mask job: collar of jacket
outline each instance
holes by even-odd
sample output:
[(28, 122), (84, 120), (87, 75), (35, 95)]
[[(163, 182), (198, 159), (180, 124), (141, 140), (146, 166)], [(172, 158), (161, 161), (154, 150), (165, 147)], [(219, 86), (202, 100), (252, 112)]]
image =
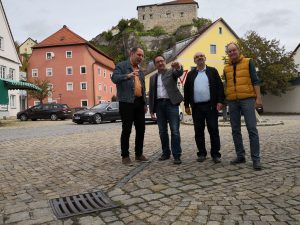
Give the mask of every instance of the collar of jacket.
[(236, 63), (235, 61), (234, 64), (229, 58), (229, 63), (230, 65), (237, 64), (245, 57), (242, 55), (240, 55)]

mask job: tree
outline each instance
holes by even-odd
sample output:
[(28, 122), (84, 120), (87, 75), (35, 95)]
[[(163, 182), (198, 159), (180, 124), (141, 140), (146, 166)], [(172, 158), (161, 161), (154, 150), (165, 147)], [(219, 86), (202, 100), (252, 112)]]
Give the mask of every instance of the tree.
[(40, 88), (41, 88), (42, 91), (40, 92), (31, 90), (27, 92), (32, 98), (37, 99), (41, 102), (39, 103), (42, 104), (44, 99), (49, 96), (49, 92), (51, 92), (53, 91), (52, 86), (49, 80), (45, 79), (46, 80), (34, 79), (34, 81), (32, 83)]
[(198, 19), (193, 19), (193, 25), (197, 27), (199, 29), (205, 26), (212, 24), (212, 21), (210, 19), (202, 18), (196, 18)]
[(291, 53), (286, 52), (284, 47), (279, 46), (279, 41), (274, 39), (268, 41), (265, 37), (260, 37), (255, 31), (250, 31), (246, 33), (245, 37), (240, 39), (238, 43), (241, 48), (241, 53), (247, 57), (254, 59), (255, 65), (257, 67), (258, 75), (261, 81), (261, 91), (263, 95), (268, 93), (279, 96), (287, 91), (291, 89), (290, 80), (295, 76), (296, 72), (296, 65), (293, 58), (291, 57)]

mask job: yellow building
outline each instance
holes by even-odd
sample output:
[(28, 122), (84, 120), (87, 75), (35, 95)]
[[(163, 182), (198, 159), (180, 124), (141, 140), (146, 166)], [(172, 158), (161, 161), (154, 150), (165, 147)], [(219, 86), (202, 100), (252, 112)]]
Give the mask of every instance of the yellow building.
[(27, 40), (22, 43), (19, 47), (19, 54), (22, 55), (31, 55), (32, 53), (32, 47), (37, 44), (37, 41), (32, 40), (34, 39), (28, 38)]
[[(163, 53), (163, 54), (167, 61), (167, 67), (169, 67), (173, 61), (177, 61), (181, 63), (186, 73), (193, 67), (195, 66), (193, 59), (194, 54), (197, 52), (203, 52), (206, 56), (206, 64), (209, 66), (215, 67), (218, 71), (221, 76), (223, 72), (224, 62), (223, 60), (226, 55), (225, 51), (225, 47), (228, 43), (233, 41), (236, 42), (239, 38), (237, 35), (224, 20), (223, 18), (220, 18), (208, 26), (204, 27), (197, 35), (177, 43), (173, 48)], [(146, 83), (146, 89), (148, 93), (149, 87), (149, 81), (151, 76), (157, 72), (157, 71), (150, 68), (154, 68), (153, 64), (149, 66), (148, 71), (151, 71), (151, 72), (147, 74), (145, 79)], [(181, 80), (183, 84), (184, 78), (184, 74)]]

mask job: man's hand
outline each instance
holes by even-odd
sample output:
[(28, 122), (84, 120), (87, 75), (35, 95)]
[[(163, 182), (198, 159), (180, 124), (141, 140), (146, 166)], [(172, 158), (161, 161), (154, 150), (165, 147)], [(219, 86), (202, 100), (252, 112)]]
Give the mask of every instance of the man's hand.
[(156, 115), (153, 113), (149, 114), (151, 115), (151, 119), (153, 120), (157, 120)]
[(127, 73), (127, 78), (130, 79), (130, 78), (135, 76), (139, 76), (139, 70), (134, 70), (134, 71), (128, 74)]
[(191, 110), (188, 106), (186, 109), (185, 107), (185, 112), (189, 115), (191, 115)]
[(261, 108), (262, 106), (262, 101), (261, 97), (257, 97), (255, 102), (255, 106), (256, 110), (257, 108)]
[(224, 106), (222, 103), (217, 103), (217, 107), (216, 107), (218, 111), (222, 110)]
[(178, 62), (173, 62), (171, 65), (172, 68), (178, 70), (181, 68), (181, 64)]

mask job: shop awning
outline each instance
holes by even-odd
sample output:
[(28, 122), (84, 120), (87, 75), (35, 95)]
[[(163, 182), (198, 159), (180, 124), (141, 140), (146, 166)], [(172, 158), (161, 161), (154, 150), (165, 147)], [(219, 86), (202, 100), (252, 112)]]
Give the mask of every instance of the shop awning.
[(26, 82), (24, 81), (20, 81), (4, 79), (0, 79), (0, 81), (3, 81), (5, 86), (6, 86), (8, 90), (20, 89), (23, 90), (32, 90), (41, 91), (41, 89), (37, 86), (31, 83)]
[(8, 104), (9, 101), (8, 96), (8, 90), (13, 90), (17, 89), (24, 90), (29, 90), (42, 91), (40, 88), (33, 84), (26, 82), (22, 81), (18, 81), (5, 79), (0, 79), (0, 104), (4, 104), (4, 105)]

